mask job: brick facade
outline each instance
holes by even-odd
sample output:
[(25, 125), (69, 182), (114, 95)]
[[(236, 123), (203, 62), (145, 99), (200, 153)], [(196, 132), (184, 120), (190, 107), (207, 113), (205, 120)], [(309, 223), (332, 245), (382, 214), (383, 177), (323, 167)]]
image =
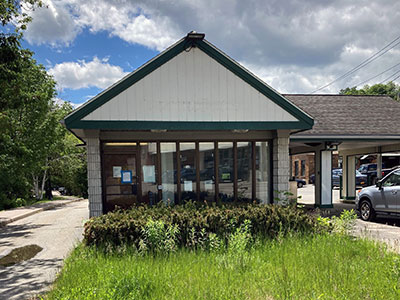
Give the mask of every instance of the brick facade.
[(279, 192), (284, 192), (289, 190), (290, 161), (289, 160), (289, 137), (277, 137), (273, 139), (273, 198), (279, 197)]
[(100, 146), (100, 142), (98, 138), (86, 138), (87, 150), (87, 159), (88, 181), (88, 187), (89, 209), (89, 217), (99, 216), (103, 214), (102, 195), (101, 169)]

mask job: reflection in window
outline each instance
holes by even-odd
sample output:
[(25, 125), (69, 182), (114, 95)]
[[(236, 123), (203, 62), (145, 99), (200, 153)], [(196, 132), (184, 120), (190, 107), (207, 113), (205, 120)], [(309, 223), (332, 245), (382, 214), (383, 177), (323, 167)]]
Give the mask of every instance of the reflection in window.
[(197, 200), (196, 189), (196, 156), (195, 143), (180, 143), (180, 147), (181, 179), (181, 193), (183, 201), (188, 200)]
[(262, 203), (269, 203), (268, 198), (269, 200), (269, 172), (270, 168), (269, 161), (270, 163), (269, 155), (269, 151), (268, 142), (256, 142), (256, 199)]
[(214, 164), (214, 143), (199, 143), (199, 157), (200, 179), (200, 200), (204, 201), (205, 200), (209, 202), (214, 201), (215, 197), (215, 187)]
[(233, 183), (234, 179), (234, 167), (233, 142), (218, 142), (219, 162), (218, 170), (219, 178), (219, 199), (224, 202), (232, 202), (234, 199), (234, 187)]
[(161, 155), (161, 159), (162, 181), (162, 198), (165, 204), (174, 204), (177, 200), (177, 172), (176, 168), (177, 164), (176, 159), (176, 143), (160, 143)]
[(141, 170), (142, 192), (142, 201), (146, 203), (151, 205), (156, 204), (158, 200), (157, 185), (157, 177), (158, 171), (156, 167), (157, 157), (157, 143), (140, 143)]
[(252, 174), (251, 170), (252, 164), (252, 147), (251, 142), (237, 142), (237, 155), (238, 177), (238, 201), (251, 201), (252, 197)]

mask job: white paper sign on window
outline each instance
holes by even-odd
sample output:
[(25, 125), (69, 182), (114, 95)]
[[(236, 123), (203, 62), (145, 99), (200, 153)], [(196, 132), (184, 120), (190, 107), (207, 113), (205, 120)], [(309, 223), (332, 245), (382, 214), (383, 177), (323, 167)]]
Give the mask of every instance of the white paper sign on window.
[(143, 171), (143, 181), (147, 183), (155, 183), (155, 166), (153, 165), (146, 165), (142, 167)]
[(189, 192), (193, 191), (193, 186), (192, 181), (184, 181), (184, 191), (188, 191)]
[(121, 173), (122, 167), (120, 166), (113, 166), (113, 177), (116, 178), (121, 178)]

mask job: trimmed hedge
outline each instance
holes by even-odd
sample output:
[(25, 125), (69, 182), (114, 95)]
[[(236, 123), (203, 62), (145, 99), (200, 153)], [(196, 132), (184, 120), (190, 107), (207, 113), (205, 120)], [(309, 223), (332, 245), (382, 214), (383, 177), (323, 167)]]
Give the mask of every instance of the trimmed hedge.
[(177, 225), (179, 229), (178, 242), (180, 246), (186, 246), (191, 233), (204, 231), (208, 234), (213, 232), (219, 237), (224, 239), (247, 220), (251, 222), (251, 235), (272, 238), (281, 234), (285, 235), (290, 232), (317, 233), (329, 230), (328, 226), (319, 220), (317, 216), (308, 214), (299, 208), (274, 205), (263, 205), (251, 204), (227, 207), (221, 206), (205, 206), (197, 207), (192, 203), (184, 205), (147, 207), (149, 206), (140, 206), (125, 210), (116, 211), (97, 217), (92, 218), (86, 222), (84, 230), (84, 240), (87, 245), (112, 245), (133, 244), (138, 247), (140, 241), (143, 237), (143, 229), (149, 220), (162, 220), (166, 226)]

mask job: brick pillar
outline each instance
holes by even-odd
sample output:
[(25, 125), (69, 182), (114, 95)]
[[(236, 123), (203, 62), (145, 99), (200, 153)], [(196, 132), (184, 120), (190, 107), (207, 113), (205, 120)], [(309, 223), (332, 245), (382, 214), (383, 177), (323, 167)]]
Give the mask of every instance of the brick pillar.
[(289, 136), (279, 136), (273, 139), (273, 195), (274, 199), (279, 197), (279, 192), (284, 192), (289, 190), (289, 175), (290, 170), (289, 147)]
[(102, 192), (101, 170), (100, 149), (100, 143), (98, 137), (94, 138), (86, 138), (87, 150), (87, 155), (88, 187), (89, 209), (89, 216), (91, 217), (103, 215)]

